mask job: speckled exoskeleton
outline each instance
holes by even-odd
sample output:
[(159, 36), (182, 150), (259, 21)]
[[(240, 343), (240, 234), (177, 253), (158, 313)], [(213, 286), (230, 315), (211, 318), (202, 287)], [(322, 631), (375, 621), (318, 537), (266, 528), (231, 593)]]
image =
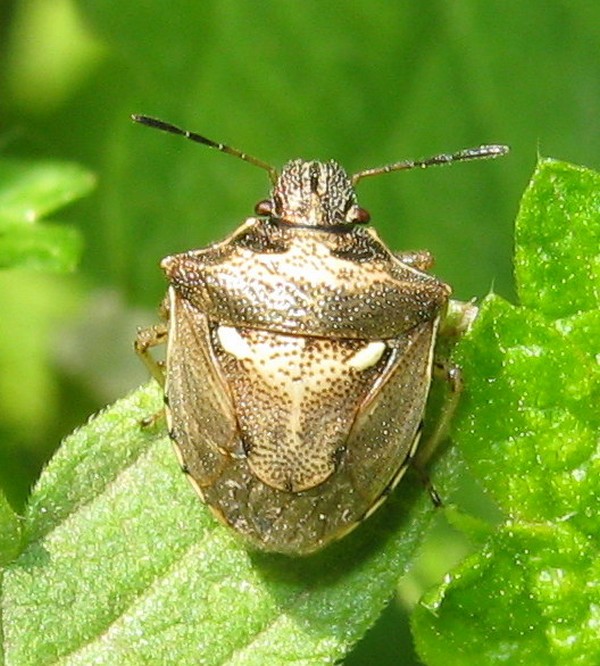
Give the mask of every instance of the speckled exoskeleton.
[[(452, 289), (426, 271), (433, 263), (429, 252), (392, 253), (367, 224), (370, 215), (358, 205), (353, 185), (363, 177), (412, 167), (503, 154), (505, 147), (491, 146), (363, 171), (350, 178), (338, 163), (296, 160), (285, 165), (280, 175), (262, 161), (145, 115), (133, 117), (136, 121), (198, 141), (267, 169), (274, 185), (270, 198), (256, 205), (256, 217), (248, 218), (231, 236), (207, 248), (170, 256), (160, 262), (169, 283), (164, 324), (140, 331), (135, 347), (164, 388), (168, 427), (183, 469), (213, 513), (260, 549), (298, 555), (313, 552), (347, 533), (376, 509), (402, 476), (415, 452), (431, 378), (435, 339)], [(166, 369), (151, 357), (149, 347), (167, 341)]]

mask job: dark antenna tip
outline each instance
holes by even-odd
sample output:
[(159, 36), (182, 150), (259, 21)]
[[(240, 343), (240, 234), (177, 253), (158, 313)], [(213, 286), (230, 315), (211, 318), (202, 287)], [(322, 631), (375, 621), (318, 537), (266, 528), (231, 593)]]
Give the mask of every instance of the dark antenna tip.
[(276, 184), (278, 177), (278, 173), (275, 168), (260, 160), (237, 149), (221, 143), (218, 143), (199, 134), (185, 130), (173, 124), (148, 116), (140, 114), (130, 114), (133, 121), (152, 128), (182, 136), (190, 140), (210, 147), (243, 160), (267, 171), (272, 183)]

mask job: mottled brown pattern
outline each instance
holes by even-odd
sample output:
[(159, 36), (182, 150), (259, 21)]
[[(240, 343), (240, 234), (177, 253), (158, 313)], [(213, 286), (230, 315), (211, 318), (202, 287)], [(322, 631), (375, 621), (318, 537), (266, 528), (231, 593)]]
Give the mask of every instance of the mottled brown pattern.
[(373, 510), (405, 470), (416, 444), (431, 377), (432, 352), (439, 321), (451, 292), (448, 286), (422, 271), (433, 263), (427, 252), (392, 255), (373, 230), (362, 227), (369, 215), (358, 206), (350, 180), (338, 164), (296, 161), (287, 164), (271, 196), (258, 210), (270, 213), (266, 219), (251, 218), (221, 243), (164, 259), (162, 266), (169, 281), (168, 336), (166, 383), (169, 426), (186, 473), (217, 516), (262, 549), (294, 554), (307, 554), (344, 535)]
[[(401, 335), (425, 319), (434, 318), (449, 298), (450, 289), (437, 279), (403, 263), (387, 250), (373, 230), (358, 228), (346, 231), (345, 236), (356, 236), (354, 243), (345, 237), (343, 258), (335, 253), (341, 245), (338, 234), (322, 230), (298, 228), (289, 240), (285, 253), (257, 252), (239, 243), (235, 233), (219, 245), (165, 258), (161, 264), (171, 284), (196, 307), (213, 320), (230, 325), (264, 329), (285, 333), (338, 338), (381, 339)], [(269, 221), (252, 219), (247, 222), (260, 234), (265, 234)], [(370, 252), (374, 259), (365, 262), (364, 252)], [(357, 258), (351, 253), (354, 246)]]
[(368, 343), (356, 340), (339, 340), (283, 335), (260, 330), (240, 329), (240, 333), (255, 353), (249, 358), (239, 359), (223, 350), (217, 339), (214, 343), (217, 357), (233, 396), (240, 433), (252, 472), (263, 482), (277, 489), (297, 492), (315, 487), (327, 479), (336, 469), (336, 453), (344, 450), (355, 416), (371, 385), (386, 365), (389, 354), (383, 353), (377, 363), (364, 370), (353, 369), (348, 364), (349, 359)]

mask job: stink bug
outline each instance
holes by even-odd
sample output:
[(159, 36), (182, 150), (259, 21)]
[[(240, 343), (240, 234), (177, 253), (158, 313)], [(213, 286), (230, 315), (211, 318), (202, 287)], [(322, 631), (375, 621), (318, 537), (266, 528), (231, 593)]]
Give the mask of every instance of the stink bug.
[[(135, 348), (164, 389), (168, 427), (182, 467), (198, 492), (219, 519), (239, 532), (256, 548), (296, 555), (311, 553), (347, 533), (378, 507), (402, 476), (415, 452), (432, 374), (433, 351), (440, 320), (444, 315), (452, 289), (425, 271), (433, 264), (429, 252), (392, 253), (367, 225), (370, 216), (357, 202), (354, 187), (361, 178), (392, 171), (505, 154), (504, 146), (486, 146), (420, 161), (406, 161), (348, 176), (338, 163), (296, 160), (287, 163), (280, 174), (259, 159), (147, 116), (132, 116), (135, 121), (217, 148), (267, 170), (274, 186), (270, 197), (256, 205), (255, 214), (224, 240), (209, 247), (166, 257), (160, 264), (170, 284), (164, 308), (166, 323), (139, 332)], [(167, 341), (166, 369), (149, 354), (151, 346)]]

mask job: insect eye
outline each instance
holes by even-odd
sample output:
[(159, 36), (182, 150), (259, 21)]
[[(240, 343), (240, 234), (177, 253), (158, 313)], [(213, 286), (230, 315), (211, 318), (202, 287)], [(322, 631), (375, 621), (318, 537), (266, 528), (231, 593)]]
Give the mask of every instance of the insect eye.
[(255, 209), (255, 214), (262, 216), (268, 216), (272, 214), (273, 210), (273, 202), (270, 200), (262, 200), (256, 204)]
[(354, 222), (361, 224), (366, 224), (370, 222), (370, 213), (365, 209), (357, 206), (355, 213)]

